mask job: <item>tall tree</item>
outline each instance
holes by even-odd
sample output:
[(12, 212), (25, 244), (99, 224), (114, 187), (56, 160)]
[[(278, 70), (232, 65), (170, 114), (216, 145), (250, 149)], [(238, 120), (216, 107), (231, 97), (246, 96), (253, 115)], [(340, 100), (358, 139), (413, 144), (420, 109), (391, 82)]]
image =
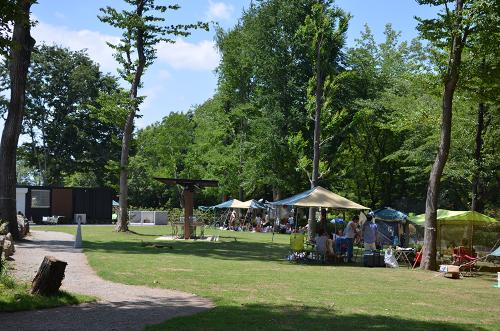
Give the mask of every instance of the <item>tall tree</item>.
[(118, 86), (117, 78), (102, 74), (98, 65), (89, 58), (85, 51), (74, 51), (56, 46), (41, 45), (35, 49), (32, 58), (26, 91), (26, 110), (23, 122), (23, 134), (30, 138), (20, 147), (20, 156), (31, 166), (38, 169), (45, 185), (65, 185), (65, 179), (76, 173), (84, 173), (97, 179), (96, 185), (103, 186), (107, 172), (104, 168), (108, 160), (116, 157), (120, 151), (116, 140), (122, 132), (117, 123), (118, 115), (114, 112), (114, 123), (102, 120), (103, 107), (99, 103), (99, 96), (114, 94)]
[[(437, 19), (419, 19), (418, 28), (424, 37), (428, 39), (439, 48), (448, 50), (447, 64), (444, 69), (443, 80), (441, 132), (438, 150), (429, 178), (426, 201), (426, 218), (421, 269), (435, 270), (436, 264), (437, 213), (441, 178), (450, 151), (453, 99), (459, 78), (463, 50), (467, 45), (469, 35), (483, 29), (487, 30), (492, 28), (482, 24), (483, 15), (490, 16), (493, 8), (497, 7), (496, 1), (490, 0), (473, 1), (465, 0), (448, 0), (444, 1), (436, 0), (416, 0), (420, 4), (428, 4), (440, 7), (444, 2), (444, 9)], [(449, 3), (454, 3), (450, 9)]]
[[(337, 7), (333, 6), (333, 0), (319, 0), (313, 5), (311, 14), (305, 18), (303, 26), (299, 29), (298, 33), (302, 41), (308, 42), (309, 53), (311, 63), (313, 63), (315, 72), (314, 77), (311, 81), (314, 85), (314, 122), (313, 153), (312, 172), (310, 180), (311, 188), (317, 187), (320, 176), (320, 155), (321, 133), (321, 113), (324, 106), (325, 90), (325, 84), (334, 81), (333, 77), (338, 71), (339, 67), (338, 62), (341, 50), (345, 42), (345, 35), (348, 26), (349, 16), (343, 11)], [(312, 238), (315, 234), (315, 209), (311, 208), (309, 214), (309, 236)]]
[(134, 120), (139, 109), (140, 104), (143, 98), (138, 95), (138, 90), (142, 86), (141, 81), (144, 72), (154, 61), (156, 57), (156, 48), (160, 42), (172, 43), (176, 41), (169, 36), (190, 36), (190, 30), (200, 28), (208, 30), (208, 24), (201, 22), (190, 24), (166, 25), (165, 18), (158, 15), (170, 10), (177, 10), (181, 7), (176, 4), (166, 6), (162, 5), (157, 5), (155, 0), (123, 0), (134, 9), (119, 11), (111, 7), (101, 8), (103, 15), (99, 16), (100, 20), (124, 31), (118, 44), (107, 44), (116, 51), (115, 58), (120, 64), (119, 75), (130, 84), (129, 96), (130, 100), (129, 111), (123, 131), (122, 149), (120, 163), (120, 186), (119, 201), (120, 209), (116, 227), (116, 231), (128, 231), (128, 171), (130, 143), (134, 129)]
[(484, 172), (488, 166), (484, 164), (484, 137), (489, 128), (492, 124), (492, 118), (496, 109), (498, 109), (500, 102), (500, 83), (497, 78), (500, 77), (500, 49), (498, 46), (500, 42), (500, 15), (494, 16), (483, 17), (483, 20), (489, 20), (488, 25), (493, 27), (487, 31), (480, 31), (471, 35), (470, 42), (471, 46), (466, 51), (464, 55), (465, 61), (465, 66), (464, 70), (465, 82), (462, 86), (465, 91), (476, 104), (476, 128), (474, 152), (474, 166), (473, 168), (471, 210), (476, 211), (483, 212), (485, 205), (485, 191)]
[(0, 219), (9, 221), (9, 230), (15, 239), (19, 239), (19, 234), (16, 213), (16, 151), (24, 112), (25, 100), (25, 92), (28, 68), (30, 63), (31, 55), (35, 42), (30, 33), (31, 26), (30, 15), (30, 10), (33, 0), (18, 0), (15, 7), (14, 26), (10, 51), (9, 65), (10, 85), (10, 101), (8, 107), (8, 112), (2, 135), (0, 146)]

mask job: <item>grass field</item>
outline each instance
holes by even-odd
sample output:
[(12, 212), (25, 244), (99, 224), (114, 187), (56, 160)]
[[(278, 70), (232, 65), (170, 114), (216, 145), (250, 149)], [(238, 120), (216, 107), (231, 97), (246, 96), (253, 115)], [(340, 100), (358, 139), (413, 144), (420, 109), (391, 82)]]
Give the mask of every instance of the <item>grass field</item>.
[[(170, 227), (132, 227), (136, 234), (115, 233), (110, 226), (83, 226), (84, 248), (91, 265), (102, 278), (122, 283), (176, 289), (212, 299), (218, 307), (210, 311), (192, 316), (177, 318), (148, 329), (153, 330), (296, 330), (376, 330), (381, 329), (404, 330), (500, 330), (500, 289), (492, 288), (496, 281), (496, 274), (484, 274), (458, 280), (447, 279), (436, 273), (406, 269), (365, 268), (355, 265), (343, 266), (290, 263), (284, 259), (288, 251), (288, 235), (276, 235), (273, 243), (269, 234), (220, 231), (220, 242), (165, 242), (167, 247), (157, 248), (142, 244), (152, 242), (157, 235), (170, 233)], [(74, 233), (76, 227), (55, 226), (34, 229), (46, 229)]]
[(15, 280), (3, 271), (0, 277), (0, 312), (9, 312), (57, 307), (59, 306), (80, 304), (84, 302), (88, 302), (95, 301), (95, 298), (88, 296), (68, 293), (63, 291), (54, 296), (48, 297), (37, 295), (33, 295), (29, 294), (30, 288), (28, 284), (19, 282)]

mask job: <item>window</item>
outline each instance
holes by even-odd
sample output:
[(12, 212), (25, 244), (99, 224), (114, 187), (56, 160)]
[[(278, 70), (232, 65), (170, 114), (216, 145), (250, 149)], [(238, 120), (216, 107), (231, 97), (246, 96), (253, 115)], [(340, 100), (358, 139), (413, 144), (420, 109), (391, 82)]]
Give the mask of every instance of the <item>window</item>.
[(50, 208), (50, 190), (32, 190), (31, 193), (31, 208)]

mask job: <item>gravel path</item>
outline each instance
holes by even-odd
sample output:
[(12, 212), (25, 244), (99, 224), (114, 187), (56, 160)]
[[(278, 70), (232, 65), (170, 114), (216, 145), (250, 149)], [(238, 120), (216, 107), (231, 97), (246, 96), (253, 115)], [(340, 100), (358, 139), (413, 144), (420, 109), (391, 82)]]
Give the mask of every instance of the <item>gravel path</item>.
[(15, 262), (15, 277), (25, 280), (31, 281), (45, 255), (51, 255), (68, 263), (62, 288), (67, 291), (95, 296), (101, 299), (97, 302), (93, 303), (34, 311), (7, 313), (0, 313), (0, 325), (2, 330), (141, 330), (147, 325), (156, 324), (173, 317), (197, 313), (214, 307), (212, 302), (194, 295), (178, 291), (120, 284), (100, 279), (88, 264), (87, 260), (81, 249), (73, 249), (74, 237), (66, 233), (38, 231), (32, 231), (32, 235), (28, 239), (16, 245)]

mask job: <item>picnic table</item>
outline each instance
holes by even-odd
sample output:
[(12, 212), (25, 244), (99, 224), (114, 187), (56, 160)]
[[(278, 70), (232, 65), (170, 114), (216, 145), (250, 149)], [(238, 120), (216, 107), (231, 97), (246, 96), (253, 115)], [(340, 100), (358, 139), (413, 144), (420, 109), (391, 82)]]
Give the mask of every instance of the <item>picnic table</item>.
[[(191, 224), (189, 225), (193, 227), (193, 233), (192, 233), (196, 239), (197, 233), (197, 228), (200, 228), (200, 237), (204, 237), (205, 223), (201, 221), (193, 221), (189, 223)], [(179, 227), (182, 231), (184, 228), (184, 220), (176, 222), (171, 222), (172, 234), (172, 236), (179, 236)]]

